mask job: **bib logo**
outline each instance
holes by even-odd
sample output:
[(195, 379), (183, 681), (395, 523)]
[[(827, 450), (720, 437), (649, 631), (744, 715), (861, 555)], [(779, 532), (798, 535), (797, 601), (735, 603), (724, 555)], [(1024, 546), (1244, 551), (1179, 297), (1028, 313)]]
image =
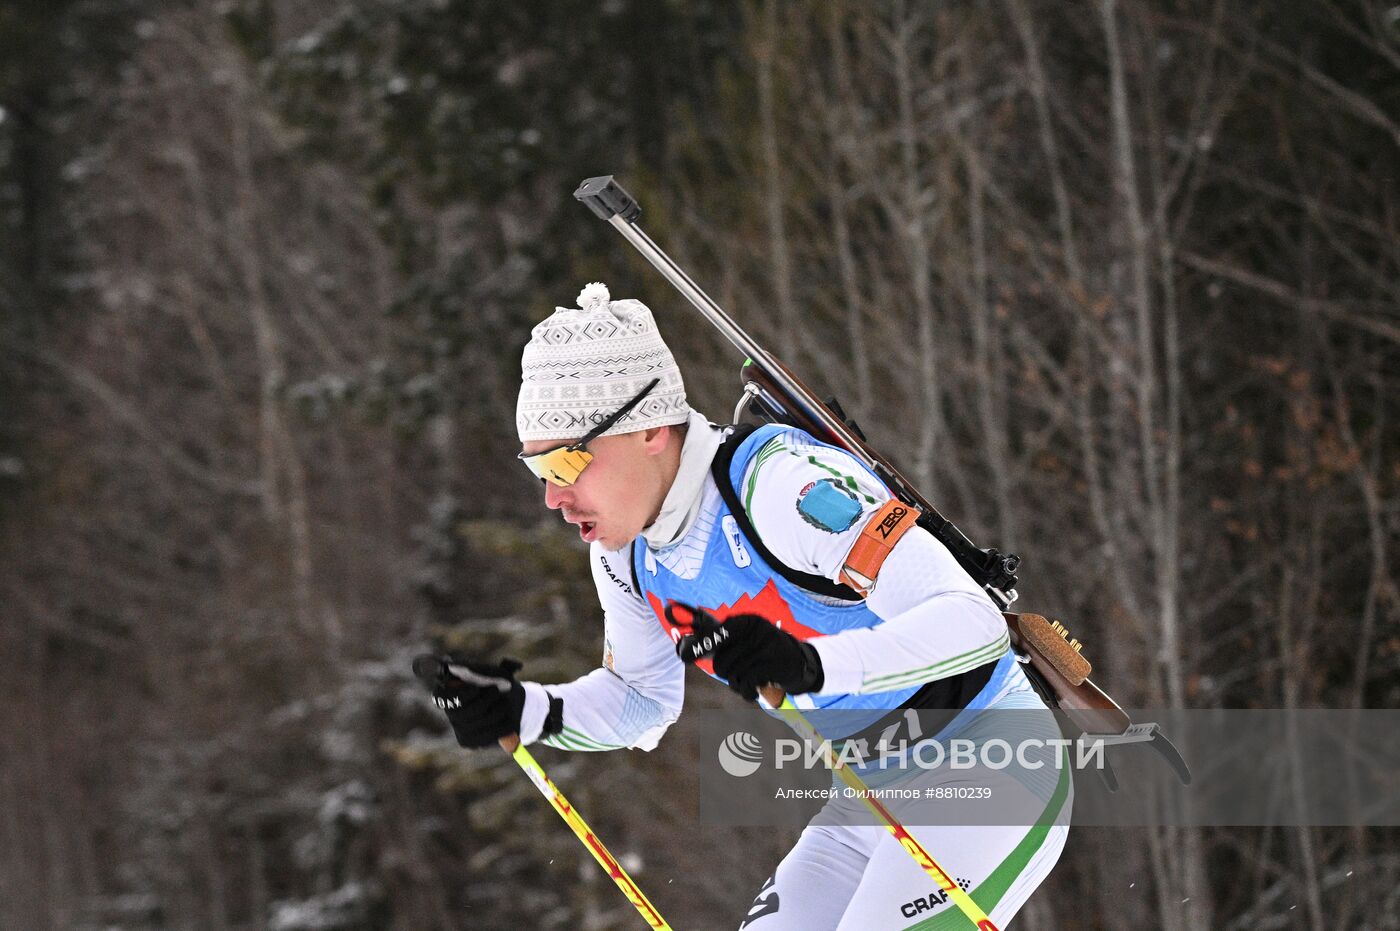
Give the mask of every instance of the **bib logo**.
[(744, 544), (742, 534), (734, 517), (727, 514), (722, 519), (722, 530), (729, 547), (736, 566), (742, 568), (749, 566), (751, 562), (751, 558)]
[(718, 758), (721, 766), (730, 776), (743, 777), (751, 775), (760, 767), (762, 760), (762, 747), (758, 738), (748, 732), (740, 731), (729, 734), (721, 744), (718, 753)]

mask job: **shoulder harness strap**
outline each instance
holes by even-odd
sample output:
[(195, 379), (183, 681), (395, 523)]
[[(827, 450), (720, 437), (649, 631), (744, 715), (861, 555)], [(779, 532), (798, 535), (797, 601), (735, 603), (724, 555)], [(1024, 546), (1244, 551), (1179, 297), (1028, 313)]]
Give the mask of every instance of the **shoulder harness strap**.
[(643, 590), (640, 585), (636, 565), (637, 553), (636, 555), (637, 538), (634, 538), (631, 544), (629, 544), (628, 557), (628, 562), (634, 595), (645, 604), (646, 600)]

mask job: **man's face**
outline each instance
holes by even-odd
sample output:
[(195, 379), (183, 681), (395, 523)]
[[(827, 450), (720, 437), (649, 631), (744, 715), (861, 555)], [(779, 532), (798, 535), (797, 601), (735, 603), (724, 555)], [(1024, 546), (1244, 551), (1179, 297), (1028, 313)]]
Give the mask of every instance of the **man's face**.
[[(673, 432), (669, 427), (644, 430), (592, 439), (587, 448), (594, 458), (571, 486), (561, 487), (549, 482), (542, 482), (547, 507), (561, 511), (565, 520), (579, 527), (581, 539), (590, 543), (596, 541), (609, 550), (620, 549), (634, 539), (655, 517), (668, 489), (662, 454)], [(566, 441), (548, 440), (523, 443), (522, 454), (532, 455), (563, 445)]]

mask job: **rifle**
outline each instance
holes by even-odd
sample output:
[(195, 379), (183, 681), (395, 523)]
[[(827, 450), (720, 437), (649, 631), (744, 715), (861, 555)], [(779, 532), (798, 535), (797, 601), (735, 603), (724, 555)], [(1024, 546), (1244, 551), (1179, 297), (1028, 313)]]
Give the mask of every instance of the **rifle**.
[[(635, 223), (642, 213), (637, 201), (609, 175), (584, 180), (573, 195), (600, 218), (610, 223), (678, 290), (747, 357), (741, 373), (743, 392), (733, 418), (737, 424), (748, 411), (764, 419), (795, 426), (849, 453), (874, 472), (898, 500), (919, 510), (918, 524), (939, 540), (996, 604), (1007, 621), (1012, 647), (1029, 679), (1045, 701), (1062, 712), (1088, 741), (1107, 744), (1146, 743), (1159, 753), (1185, 785), (1191, 782), (1190, 770), (1178, 750), (1155, 723), (1134, 724), (1120, 706), (1088, 678), (1093, 669), (1063, 625), (1035, 614), (1016, 614), (1007, 610), (1015, 600), (1019, 556), (977, 547), (906, 479), (889, 460), (870, 447), (855, 421), (848, 419), (834, 398), (824, 402), (774, 356), (752, 339)], [(1116, 791), (1118, 781), (1106, 759), (1101, 772), (1110, 791)]]

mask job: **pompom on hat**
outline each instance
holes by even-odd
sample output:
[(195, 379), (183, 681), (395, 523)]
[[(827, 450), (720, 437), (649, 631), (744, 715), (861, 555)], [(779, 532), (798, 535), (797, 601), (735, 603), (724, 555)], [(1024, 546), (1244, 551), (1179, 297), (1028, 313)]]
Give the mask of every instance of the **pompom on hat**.
[(520, 442), (576, 439), (623, 406), (655, 379), (661, 380), (640, 403), (602, 435), (612, 435), (685, 422), (690, 414), (680, 371), (659, 332), (649, 309), (637, 300), (611, 300), (607, 287), (600, 283), (590, 283), (577, 295), (578, 308), (557, 308), (552, 315), (534, 327), (522, 356), (522, 385), (517, 403), (517, 426)]

